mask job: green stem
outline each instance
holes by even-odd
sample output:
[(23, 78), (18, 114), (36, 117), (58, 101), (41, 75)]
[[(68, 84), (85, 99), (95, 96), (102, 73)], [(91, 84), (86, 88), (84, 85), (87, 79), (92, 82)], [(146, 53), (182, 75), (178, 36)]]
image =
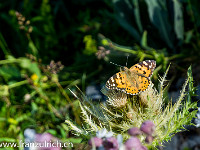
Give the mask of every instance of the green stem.
[(23, 80), (25, 81), (21, 81), (10, 85), (8, 85), (9, 89), (17, 87), (28, 83), (28, 81), (27, 80)]
[(65, 91), (59, 82), (55, 82), (57, 86), (60, 90), (62, 94), (67, 100), (71, 106), (72, 108), (72, 112), (73, 110), (76, 120), (76, 122), (79, 124), (81, 124), (81, 122), (80, 118), (76, 112), (76, 110), (73, 103), (66, 92)]
[(113, 45), (114, 49), (122, 52), (131, 53), (135, 55), (136, 53), (137, 55), (137, 52), (133, 50), (126, 48), (115, 45)]
[[(115, 50), (127, 53), (131, 53), (131, 54), (136, 55), (139, 54), (137, 53), (141, 51), (136, 51), (131, 49), (120, 46), (119, 46), (115, 44), (112, 45), (112, 46)], [(148, 54), (143, 53), (144, 55), (144, 57), (151, 58), (153, 58), (153, 56)]]
[(174, 59), (183, 57), (183, 54), (176, 54), (178, 55), (174, 55), (170, 57), (168, 57), (168, 60), (173, 60)]
[(0, 65), (8, 64), (11, 63), (15, 63), (21, 61), (18, 59), (8, 59), (6, 60), (2, 60), (0, 61)]

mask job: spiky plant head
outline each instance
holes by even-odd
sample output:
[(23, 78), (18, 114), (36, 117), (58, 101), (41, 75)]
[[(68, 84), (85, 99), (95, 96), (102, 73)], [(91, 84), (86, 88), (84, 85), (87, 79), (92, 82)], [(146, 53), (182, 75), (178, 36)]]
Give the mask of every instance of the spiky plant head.
[(114, 108), (120, 109), (121, 108), (125, 107), (128, 101), (127, 96), (127, 94), (123, 92), (114, 90), (110, 90), (105, 87), (103, 87), (101, 91), (102, 91), (103, 94), (107, 96), (108, 100), (107, 98), (107, 105), (112, 106)]

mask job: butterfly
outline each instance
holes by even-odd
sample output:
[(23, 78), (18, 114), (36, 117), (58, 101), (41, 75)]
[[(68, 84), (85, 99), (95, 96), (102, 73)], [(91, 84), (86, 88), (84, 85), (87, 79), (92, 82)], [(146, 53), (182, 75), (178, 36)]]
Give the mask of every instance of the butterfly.
[(133, 65), (129, 70), (127, 67), (123, 67), (123, 70), (117, 73), (111, 77), (110, 78), (106, 83), (106, 87), (109, 89), (115, 89), (131, 95), (136, 95), (146, 90), (150, 84), (150, 78), (156, 66), (156, 61), (152, 60), (146, 60)]

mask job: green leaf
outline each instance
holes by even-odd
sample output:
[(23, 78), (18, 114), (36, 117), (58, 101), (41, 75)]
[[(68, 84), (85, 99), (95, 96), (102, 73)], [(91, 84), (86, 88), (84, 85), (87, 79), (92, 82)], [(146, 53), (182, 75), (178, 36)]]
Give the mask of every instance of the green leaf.
[(32, 41), (29, 40), (29, 44), (28, 45), (31, 50), (32, 54), (35, 56), (39, 55), (38, 54), (38, 51), (35, 45)]
[(5, 55), (9, 55), (10, 53), (10, 51), (6, 42), (2, 34), (0, 32), (0, 47), (2, 50), (4, 54)]
[(187, 95), (188, 97), (188, 101), (191, 102), (191, 98), (192, 96), (196, 96), (195, 92), (196, 94), (196, 89), (193, 85), (193, 80), (192, 71), (192, 67), (191, 66), (188, 68), (187, 75), (189, 79), (189, 94)]
[(32, 109), (32, 113), (33, 113), (37, 112), (38, 108), (37, 104), (34, 102), (31, 103)]
[(193, 36), (194, 30), (190, 30), (186, 32), (185, 35), (185, 41), (183, 41), (187, 44), (189, 44)]
[(39, 22), (44, 20), (44, 18), (40, 16), (38, 16), (31, 18), (31, 20), (30, 21), (34, 23), (35, 22)]
[(180, 2), (178, 0), (174, 0), (172, 1), (174, 4), (174, 29), (178, 39), (183, 40), (184, 36), (184, 32), (183, 17), (182, 6)]
[(21, 76), (20, 72), (19, 71), (16, 67), (12, 66), (3, 66), (1, 67), (0, 68), (0, 76), (3, 76), (5, 80), (7, 80), (15, 78), (20, 78)]
[(4, 148), (1, 148), (1, 150), (14, 150), (14, 148), (8, 147)]
[(6, 59), (11, 60), (16, 60), (16, 58), (12, 55), (6, 55)]
[(45, 131), (55, 136), (57, 135), (57, 131), (52, 129), (47, 130)]
[(138, 28), (141, 34), (143, 31), (143, 29), (140, 17), (140, 12), (138, 0), (132, 0), (133, 5), (133, 9), (136, 23)]
[[(113, 0), (114, 7), (116, 20), (118, 21), (120, 25), (126, 29), (135, 39), (135, 41), (136, 39), (139, 43), (141, 39), (141, 35), (140, 34), (137, 30), (132, 23), (135, 19), (135, 16), (137, 16), (137, 17), (136, 21), (138, 26), (141, 26), (139, 27), (140, 31), (142, 27), (140, 24), (141, 24), (140, 21), (138, 14), (137, 13), (134, 17), (133, 8), (131, 4), (128, 0)], [(135, 7), (134, 12), (138, 12), (137, 7), (136, 9)], [(136, 1), (135, 3), (137, 3)]]
[(83, 54), (89, 55), (93, 54), (97, 52), (97, 44), (96, 39), (95, 41), (92, 37), (92, 35), (88, 35), (84, 36), (83, 42), (85, 43), (85, 48), (83, 52), (85, 53)]
[(16, 142), (16, 139), (6, 137), (2, 137), (1, 139), (0, 137), (0, 142)]
[(62, 138), (68, 137), (67, 136), (68, 133), (66, 129), (67, 125), (66, 127), (63, 123), (62, 126), (58, 126), (58, 127), (60, 130), (60, 131)]
[(29, 69), (31, 62), (31, 60), (26, 58), (21, 58), (20, 61), (20, 65), (22, 68)]
[(149, 16), (152, 23), (159, 31), (160, 35), (170, 48), (174, 48), (172, 41), (171, 35), (170, 34), (172, 31), (172, 29), (169, 23), (168, 16), (168, 14), (165, 1), (161, 0), (145, 0), (147, 4), (148, 8)]
[(142, 34), (141, 44), (143, 47), (148, 48), (147, 41), (147, 31), (144, 31), (143, 36)]
[(82, 138), (68, 138), (69, 141), (73, 143), (81, 143), (82, 142)]
[(8, 96), (9, 94), (9, 87), (6, 85), (0, 85), (0, 97), (3, 96)]

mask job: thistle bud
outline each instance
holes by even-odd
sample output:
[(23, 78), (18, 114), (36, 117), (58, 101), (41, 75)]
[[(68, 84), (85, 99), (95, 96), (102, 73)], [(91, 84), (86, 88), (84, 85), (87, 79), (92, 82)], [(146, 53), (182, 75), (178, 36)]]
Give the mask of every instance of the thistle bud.
[(128, 131), (128, 134), (132, 136), (136, 136), (141, 134), (141, 130), (139, 128), (133, 127), (134, 128), (130, 128)]
[(95, 147), (100, 147), (102, 145), (103, 141), (101, 138), (96, 137), (92, 137), (89, 141), (88, 144), (91, 146), (93, 146), (93, 143)]
[(155, 126), (153, 122), (149, 120), (146, 120), (148, 121), (143, 122), (140, 129), (142, 131), (146, 134), (148, 135), (152, 135), (155, 130)]

